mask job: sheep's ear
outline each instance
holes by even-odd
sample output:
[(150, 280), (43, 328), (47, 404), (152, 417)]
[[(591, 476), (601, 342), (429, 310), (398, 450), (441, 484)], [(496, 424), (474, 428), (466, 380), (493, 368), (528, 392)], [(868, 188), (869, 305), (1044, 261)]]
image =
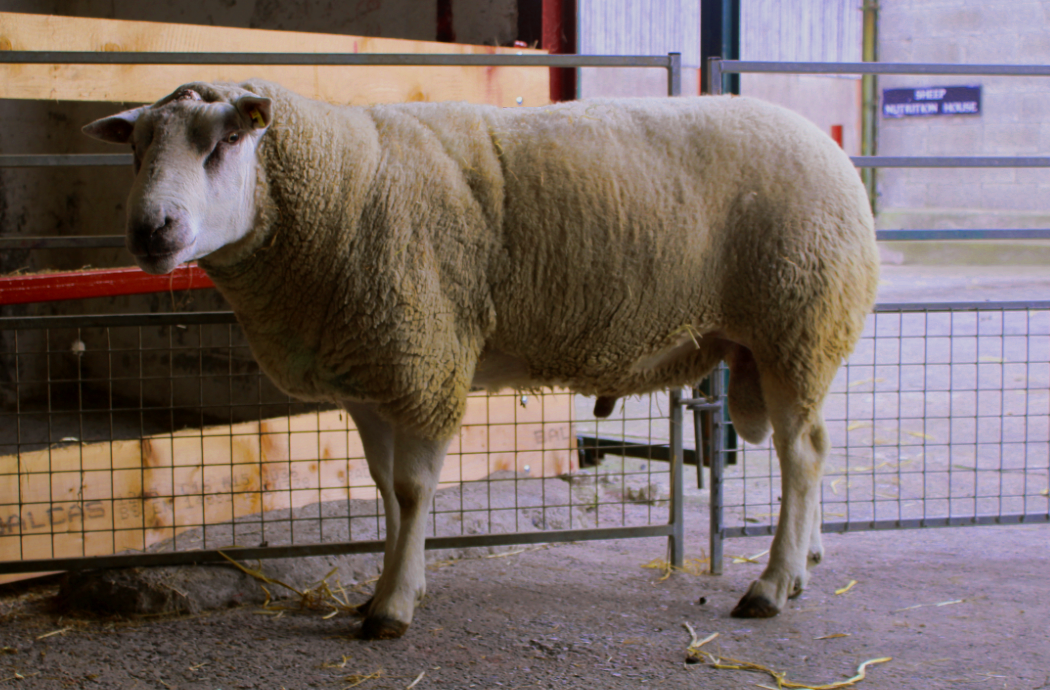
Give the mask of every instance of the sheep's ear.
[(137, 120), (148, 106), (143, 106), (101, 119), (84, 126), (81, 130), (87, 135), (105, 142), (120, 144), (128, 143)]
[(245, 121), (251, 123), (252, 128), (258, 130), (264, 130), (272, 121), (271, 99), (253, 95), (247, 95), (238, 98), (234, 105)]

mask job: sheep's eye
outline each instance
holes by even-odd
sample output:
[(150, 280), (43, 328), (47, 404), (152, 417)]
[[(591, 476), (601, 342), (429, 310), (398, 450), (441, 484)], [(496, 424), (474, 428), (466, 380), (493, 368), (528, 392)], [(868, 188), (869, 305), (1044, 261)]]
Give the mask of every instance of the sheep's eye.
[(230, 134), (224, 139), (225, 143), (230, 144), (236, 144), (241, 137), (241, 133), (235, 132)]

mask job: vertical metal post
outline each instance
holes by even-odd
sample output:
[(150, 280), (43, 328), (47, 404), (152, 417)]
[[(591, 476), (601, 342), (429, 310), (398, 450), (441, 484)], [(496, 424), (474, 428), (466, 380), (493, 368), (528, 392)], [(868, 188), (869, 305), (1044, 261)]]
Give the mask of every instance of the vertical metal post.
[[(716, 575), (723, 574), (723, 474), (725, 458), (725, 429), (723, 416), (719, 414), (712, 414), (712, 424), (710, 466), (710, 526), (709, 530), (710, 558), (710, 573)], [(720, 365), (709, 378), (711, 395), (716, 400), (722, 400), (724, 396), (724, 376)]]
[[(861, 155), (871, 156), (876, 154), (876, 130), (878, 119), (878, 89), (877, 74), (862, 75), (862, 130)], [(865, 0), (863, 7), (863, 49), (862, 59), (866, 62), (877, 62), (878, 5), (876, 0)], [(877, 196), (876, 181), (876, 168), (863, 168), (860, 173), (867, 189), (870, 204), (874, 211)]]
[[(730, 60), (739, 60), (740, 14), (740, 0), (722, 0), (721, 33), (721, 57)], [(724, 82), (720, 85), (723, 93), (740, 94), (739, 82), (741, 76), (735, 72), (724, 76)]]
[[(695, 410), (691, 410), (693, 420), (694, 438), (694, 455), (696, 459), (697, 467), (697, 489), (704, 489), (703, 470), (706, 457), (709, 457), (708, 450), (704, 447), (705, 437), (702, 419), (702, 412)], [(692, 388), (692, 397), (695, 399), (701, 397), (701, 388), (698, 386)]]
[(669, 520), (672, 526), (672, 533), (669, 537), (669, 561), (673, 567), (682, 567), (684, 560), (684, 547), (683, 456), (684, 437), (683, 433), (684, 411), (681, 390), (676, 388), (670, 391), (670, 414), (671, 488), (670, 512)]
[(723, 93), (722, 84), (722, 79), (721, 58), (716, 57), (712, 57), (708, 59), (709, 89), (710, 95), (720, 95)]
[(667, 69), (668, 75), (668, 97), (675, 97), (681, 95), (681, 81), (682, 77), (681, 66), (681, 54), (677, 52), (672, 52), (668, 54), (668, 65)]

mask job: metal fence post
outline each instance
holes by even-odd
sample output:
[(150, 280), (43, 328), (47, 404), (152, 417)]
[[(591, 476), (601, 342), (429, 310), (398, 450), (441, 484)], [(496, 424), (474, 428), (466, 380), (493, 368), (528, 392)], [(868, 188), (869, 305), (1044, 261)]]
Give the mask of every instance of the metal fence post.
[(681, 54), (676, 52), (668, 53), (668, 97), (681, 96)]
[(671, 491), (669, 520), (672, 525), (672, 530), (669, 536), (669, 561), (673, 567), (681, 567), (684, 562), (684, 508), (683, 504), (684, 438), (683, 428), (684, 418), (681, 389), (675, 388), (670, 391), (670, 416), (671, 432), (670, 436), (671, 466)]
[(710, 95), (721, 95), (723, 91), (722, 76), (722, 68), (721, 59), (716, 57), (711, 57), (708, 62), (709, 77), (708, 82)]
[[(720, 575), (723, 571), (723, 471), (725, 463), (725, 423), (720, 410), (712, 415), (710, 449), (710, 521), (709, 534), (710, 554), (709, 567), (711, 574)], [(721, 365), (712, 372), (709, 378), (711, 396), (717, 401), (724, 400), (724, 377)], [(703, 470), (698, 465), (698, 471)]]
[[(704, 489), (703, 469), (706, 459), (710, 457), (710, 449), (705, 446), (706, 441), (705, 436), (705, 429), (702, 416), (704, 413), (695, 409), (691, 409), (693, 421), (695, 454), (697, 469), (697, 489)], [(704, 394), (702, 383), (692, 388), (692, 394), (694, 399), (700, 399)]]

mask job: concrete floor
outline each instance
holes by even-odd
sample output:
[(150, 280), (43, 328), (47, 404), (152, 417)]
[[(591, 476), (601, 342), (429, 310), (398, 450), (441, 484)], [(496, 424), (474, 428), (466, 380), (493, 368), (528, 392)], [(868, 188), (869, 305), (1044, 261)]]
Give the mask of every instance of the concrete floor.
[(878, 298), (878, 303), (913, 302), (927, 301), (938, 302), (1040, 300), (1050, 301), (1050, 266), (960, 265), (883, 265)]

